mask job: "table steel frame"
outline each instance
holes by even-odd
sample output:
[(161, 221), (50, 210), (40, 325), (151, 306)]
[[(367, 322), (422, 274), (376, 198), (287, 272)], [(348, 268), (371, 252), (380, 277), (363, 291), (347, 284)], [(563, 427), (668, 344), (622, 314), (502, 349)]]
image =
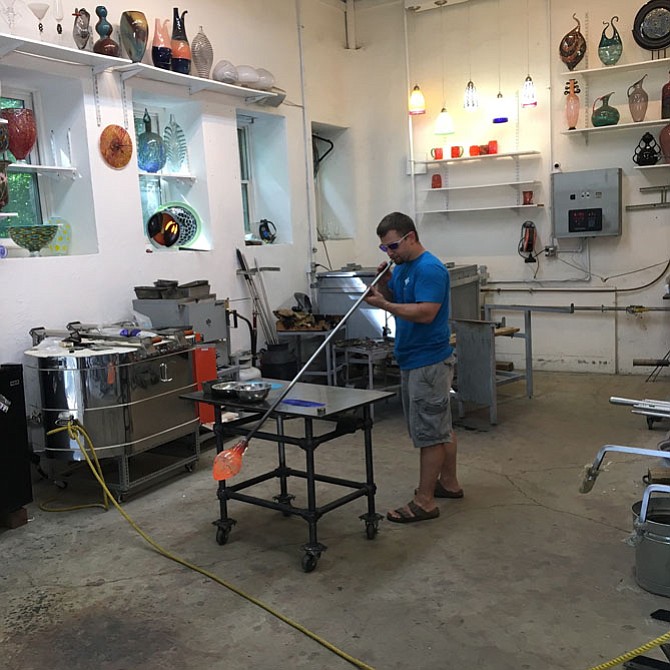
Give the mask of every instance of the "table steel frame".
[[(271, 416), (277, 429), (255, 432), (253, 440), (276, 442), (278, 466), (258, 476), (236, 483), (218, 482), (219, 518), (212, 523), (216, 526), (216, 542), (221, 545), (226, 544), (233, 526), (238, 522), (228, 514), (228, 500), (234, 500), (278, 511), (285, 516), (299, 516), (308, 523), (308, 542), (303, 545), (302, 569), (307, 572), (314, 570), (320, 557), (327, 547), (318, 541), (317, 522), (323, 515), (359, 498), (367, 497), (367, 512), (359, 517), (365, 524), (365, 536), (371, 540), (377, 535), (379, 522), (382, 517), (375, 509), (376, 486), (374, 481), (371, 404), (394, 394), (384, 392), (297, 383), (286, 399), (313, 398), (312, 406), (298, 406), (280, 403)], [(248, 434), (272, 402), (273, 391), (263, 403), (251, 403), (219, 398), (205, 392), (188, 393), (181, 397), (213, 405), (215, 412), (214, 428), (217, 454), (223, 450), (225, 438)], [(364, 441), (365, 481), (358, 481), (317, 473), (315, 465), (315, 451), (321, 444), (362, 429)], [(317, 504), (316, 482), (322, 482), (352, 490), (347, 493), (322, 505)], [(245, 493), (246, 489), (272, 479), (278, 479), (279, 492), (270, 500)], [(307, 487), (307, 506), (303, 508), (293, 505), (294, 496), (289, 491), (289, 481), (291, 477), (305, 480)], [(298, 446), (305, 453), (305, 470), (297, 469), (287, 466), (286, 444)], [(287, 435), (284, 429), (286, 419), (302, 419), (302, 436)], [(334, 424), (326, 433), (316, 434), (315, 421)], [(223, 422), (222, 416), (224, 411), (239, 412), (239, 419)], [(352, 414), (352, 410), (362, 408), (362, 416)]]

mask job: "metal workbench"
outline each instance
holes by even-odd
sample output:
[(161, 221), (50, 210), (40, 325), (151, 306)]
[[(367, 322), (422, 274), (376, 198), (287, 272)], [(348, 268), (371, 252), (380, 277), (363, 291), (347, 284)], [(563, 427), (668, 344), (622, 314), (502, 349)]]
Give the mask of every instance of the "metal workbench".
[[(217, 493), (220, 510), (220, 517), (215, 522), (217, 544), (225, 544), (236, 521), (228, 515), (228, 500), (234, 500), (282, 512), (284, 516), (296, 515), (307, 521), (309, 530), (308, 542), (303, 547), (302, 569), (307, 572), (314, 570), (325, 547), (317, 538), (317, 522), (321, 516), (361, 497), (367, 497), (367, 512), (359, 517), (365, 522), (365, 536), (371, 540), (376, 536), (381, 515), (376, 513), (372, 444), (372, 432), (371, 405), (394, 394), (388, 392), (337, 387), (305, 383), (297, 383), (272, 414), (268, 423), (275, 422), (275, 430), (258, 430), (252, 440), (250, 453), (244, 458), (253, 458), (253, 449), (258, 448), (257, 441), (268, 441), (277, 444), (278, 467), (246, 480), (233, 483), (219, 482)], [(212, 395), (206, 391), (186, 394), (181, 397), (214, 405), (216, 445), (217, 454), (223, 450), (224, 439), (240, 435), (247, 435), (288, 382), (266, 379), (274, 386), (266, 399), (259, 403), (242, 402), (238, 399), (223, 399)], [(365, 473), (365, 481), (355, 481), (317, 473), (315, 467), (315, 450), (322, 444), (344, 435), (354, 433), (363, 430)], [(337, 499), (318, 505), (316, 487), (317, 481), (351, 490)], [(278, 492), (270, 500), (241, 492), (270, 479), (278, 479)], [(301, 508), (293, 505), (294, 496), (289, 492), (289, 477), (302, 479), (306, 481), (307, 507)], [(305, 453), (305, 470), (299, 470), (287, 466), (285, 448), (286, 444), (299, 446)], [(284, 422), (288, 419), (302, 419), (302, 435), (298, 437), (284, 433)], [(239, 419), (232, 421), (222, 422), (223, 410), (239, 413)], [(316, 432), (325, 426), (326, 432)], [(362, 410), (362, 416), (353, 410)]]

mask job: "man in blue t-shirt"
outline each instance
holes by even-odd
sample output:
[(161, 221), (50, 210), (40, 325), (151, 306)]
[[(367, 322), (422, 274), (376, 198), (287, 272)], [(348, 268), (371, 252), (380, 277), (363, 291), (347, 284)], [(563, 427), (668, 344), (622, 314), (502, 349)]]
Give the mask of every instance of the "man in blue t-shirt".
[(377, 228), (381, 250), (386, 252), (396, 266), (392, 273), (389, 269), (367, 295), (366, 302), (392, 314), (396, 319), (395, 356), (401, 372), (401, 390), (403, 407), (410, 435), (415, 447), (420, 448), (420, 470), (419, 485), (412, 500), (406, 505), (387, 513), (387, 519), (392, 522), (407, 523), (436, 518), (440, 515), (434, 498), (463, 498), (463, 492), (457, 478), (457, 444), (451, 421), (450, 390), (454, 368), (453, 348), (450, 344), (449, 313), (450, 280), (448, 270), (441, 261), (423, 247), (413, 220), (403, 213), (395, 212), (383, 217)]

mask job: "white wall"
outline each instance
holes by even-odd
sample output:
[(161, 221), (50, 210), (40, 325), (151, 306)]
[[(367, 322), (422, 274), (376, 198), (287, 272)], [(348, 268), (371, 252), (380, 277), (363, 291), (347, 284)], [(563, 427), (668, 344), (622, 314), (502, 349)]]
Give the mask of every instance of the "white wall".
[[(526, 0), (500, 0), (502, 16), (497, 18), (497, 0), (475, 0), (450, 7), (444, 36), (439, 9), (408, 17), (410, 80), (406, 75), (404, 12), (401, 0), (356, 0), (357, 49), (345, 50), (343, 3), (338, 0), (229, 0), (197, 3), (185, 18), (190, 38), (202, 24), (214, 47), (215, 58), (269, 68), (288, 99), (278, 110), (263, 110), (285, 116), (288, 140), (292, 243), (248, 248), (246, 253), (263, 265), (280, 265), (281, 274), (265, 280), (273, 307), (292, 301), (293, 292), (307, 290), (309, 261), (326, 262), (325, 249), (314, 237), (310, 128), (312, 122), (347, 128), (354, 212), (353, 239), (327, 243), (333, 268), (352, 261), (375, 266), (381, 259), (373, 229), (384, 214), (396, 209), (412, 212), (415, 206), (407, 164), (410, 151), (406, 98), (410, 82), (422, 84), (430, 112), (413, 123), (416, 156), (435, 144), (429, 129), (442, 104), (443, 62), (445, 98), (460, 130), (452, 144), (481, 143), (496, 136), (485, 115), (466, 118), (459, 102), (470, 71), (483, 97), (495, 95), (498, 87), (498, 54), (502, 53), (500, 76), (503, 93), (512, 95), (526, 76)], [(98, 254), (60, 258), (6, 259), (0, 262), (5, 326), (0, 333), (0, 359), (15, 361), (30, 343), (26, 332), (33, 326), (61, 327), (70, 320), (111, 321), (130, 316), (132, 287), (171, 277), (183, 281), (207, 277), (220, 298), (230, 297), (245, 314), (250, 313), (246, 287), (236, 275), (235, 247), (242, 247), (241, 207), (235, 142), (235, 111), (241, 102), (203, 93), (192, 96), (203, 108), (202, 140), (206, 150), (201, 167), (208, 186), (206, 207), (212, 223), (213, 252), (145, 253), (135, 166), (116, 172), (106, 167), (97, 153), (99, 131), (87, 79), (86, 129), (95, 199)], [(513, 304), (607, 306), (637, 304), (664, 306), (659, 282), (641, 291), (621, 292), (651, 282), (663, 266), (606, 280), (601, 280), (667, 260), (670, 232), (664, 211), (625, 214), (622, 237), (589, 242), (590, 254), (559, 254), (559, 260), (542, 259), (535, 281), (532, 276), (536, 268), (524, 265), (515, 251), (523, 218), (514, 214), (420, 223), (422, 240), (445, 260), (486, 265), (497, 290), (486, 299)], [(540, 93), (540, 107), (532, 112), (521, 110), (519, 139), (510, 127), (498, 130), (501, 144), (526, 143), (542, 151), (539, 166), (541, 200), (549, 204), (549, 176), (554, 162), (569, 170), (608, 166), (624, 167), (624, 202), (640, 202), (639, 185), (668, 182), (659, 170), (653, 177), (634, 171), (630, 158), (641, 133), (627, 131), (590, 140), (562, 135), (565, 71), (557, 55), (560, 37), (573, 26), (571, 7), (531, 1), (531, 72)], [(660, 357), (668, 348), (668, 313), (591, 312), (568, 315), (536, 313), (533, 319), (536, 368), (631, 372), (633, 357)], [(624, 0), (590, 0), (589, 67), (595, 67), (602, 20), (617, 12), (625, 44), (622, 62), (641, 61), (649, 56), (635, 45), (629, 32), (636, 9)], [(119, 83), (108, 74), (101, 78), (106, 93), (101, 106), (102, 125), (123, 122)], [(38, 37), (34, 18), (19, 0), (17, 33)], [(550, 211), (548, 206), (534, 216), (542, 244), (550, 238)], [(153, 26), (154, 15), (168, 18), (170, 9), (156, 0), (145, 0), (142, 8)], [(615, 102), (625, 111), (624, 89), (638, 77), (629, 76), (616, 83)], [(563, 281), (584, 275), (561, 261), (583, 266), (589, 263), (594, 276), (586, 282)], [(115, 0), (107, 4), (112, 22), (127, 7)], [(46, 16), (44, 40), (55, 39), (53, 25)], [(302, 27), (304, 60), (301, 64), (298, 21)], [(236, 344), (246, 345), (246, 332), (240, 332)], [(518, 349), (514, 342), (508, 357), (514, 358)], [(69, 17), (65, 23), (65, 38), (70, 34)], [(658, 101), (658, 89), (646, 90)], [(182, 89), (171, 94), (188, 97)], [(563, 242), (560, 250), (575, 248)], [(304, 74), (305, 100), (300, 83)]]
[[(498, 0), (478, 0), (407, 16), (410, 76), (406, 80), (402, 3), (357, 2), (357, 28), (362, 50), (360, 66), (352, 74), (367, 103), (352, 125), (362, 134), (356, 168), (362, 175), (359, 191), (361, 201), (357, 260), (364, 265), (375, 265), (379, 258), (371, 232), (381, 216), (394, 208), (410, 212), (422, 205), (419, 191), (414, 203), (404, 163), (408, 156), (406, 96), (413, 83), (419, 83), (426, 97), (427, 115), (413, 118), (413, 146), (416, 160), (423, 160), (431, 147), (441, 143), (432, 133), (432, 126), (445, 98), (458, 130), (444, 145), (480, 143), (496, 138), (502, 151), (538, 149), (542, 157), (520, 161), (521, 171), (535, 172), (541, 183), (534, 197), (546, 207), (528, 212), (472, 213), (461, 215), (418, 217), (423, 242), (444, 260), (487, 266), (490, 279), (487, 302), (537, 306), (624, 307), (631, 305), (668, 308), (662, 298), (670, 247), (667, 210), (624, 212), (622, 236), (590, 240), (579, 253), (569, 253), (580, 247), (574, 239), (559, 242), (559, 260), (540, 258), (540, 264), (525, 264), (516, 251), (524, 219), (532, 218), (538, 228), (538, 247), (551, 243), (550, 175), (556, 162), (564, 172), (605, 167), (622, 167), (624, 175), (623, 204), (651, 202), (659, 196), (642, 196), (638, 187), (667, 183), (670, 170), (638, 171), (630, 158), (643, 132), (650, 129), (658, 137), (659, 128), (623, 130), (591, 137), (565, 135), (563, 86), (569, 76), (557, 53), (560, 40), (574, 25), (572, 10), (559, 3)], [(539, 312), (533, 314), (534, 363), (536, 368), (615, 372), (642, 372), (632, 366), (632, 358), (661, 358), (669, 348), (670, 314), (665, 312), (588, 311), (566, 314)], [(588, 58), (573, 72), (586, 90), (586, 80), (579, 76), (579, 69), (602, 67), (596, 52), (604, 21), (617, 13), (624, 51), (620, 64), (649, 60), (651, 55), (636, 45), (630, 32), (637, 8), (622, 0), (611, 2), (592, 1), (578, 11), (588, 43)], [(470, 71), (483, 100), (490, 100), (497, 94), (500, 61), (500, 88), (507, 98), (514, 97), (528, 72), (528, 59), (539, 97), (538, 109), (518, 109), (518, 125), (493, 126), (485, 109), (470, 115), (462, 109), (462, 96)], [(642, 73), (630, 72), (590, 83), (589, 104), (598, 96), (616, 89), (612, 101), (621, 111), (623, 123), (630, 120), (625, 91)], [(659, 118), (660, 87), (667, 79), (667, 68), (656, 67), (647, 79), (650, 104), (647, 119)], [(501, 357), (522, 362), (522, 342), (506, 341), (498, 344)], [(493, 194), (478, 191), (472, 195), (472, 207), (485, 206)], [(483, 183), (493, 180), (491, 162), (471, 179)], [(512, 325), (524, 326), (521, 314), (497, 312)], [(450, 167), (451, 180), (463, 175)], [(525, 18), (527, 6), (530, 10), (530, 26)]]

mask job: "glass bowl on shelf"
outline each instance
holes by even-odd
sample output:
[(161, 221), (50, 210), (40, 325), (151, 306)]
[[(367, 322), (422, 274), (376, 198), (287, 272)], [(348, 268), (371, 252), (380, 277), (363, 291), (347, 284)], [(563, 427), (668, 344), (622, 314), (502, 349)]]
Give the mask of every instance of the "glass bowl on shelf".
[(31, 256), (39, 255), (40, 250), (50, 244), (59, 229), (58, 225), (47, 224), (41, 225), (14, 225), (10, 224), (8, 227), (9, 236), (17, 245), (29, 251)]

